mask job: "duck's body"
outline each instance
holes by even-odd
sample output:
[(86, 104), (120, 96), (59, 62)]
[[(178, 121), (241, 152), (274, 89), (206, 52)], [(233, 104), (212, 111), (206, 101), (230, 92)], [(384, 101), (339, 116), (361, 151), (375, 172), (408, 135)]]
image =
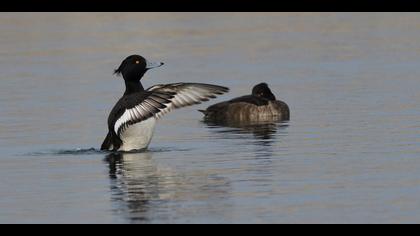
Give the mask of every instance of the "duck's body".
[[(161, 117), (174, 109), (201, 103), (215, 97), (228, 91), (228, 88), (214, 85), (195, 83), (181, 83), (161, 85), (157, 85), (145, 90), (139, 80), (146, 70), (150, 69), (146, 60), (140, 56), (135, 55), (127, 58), (116, 72), (122, 74), (126, 82), (126, 91), (123, 97), (117, 103), (112, 110), (108, 118), (108, 128), (109, 132), (102, 145), (100, 150), (123, 151), (129, 151), (146, 149), (149, 145), (152, 139), (156, 123)], [(142, 73), (134, 73), (134, 71), (139, 71)], [(134, 75), (138, 76), (129, 76)]]
[(213, 105), (203, 112), (205, 114), (205, 118), (210, 120), (229, 121), (229, 120), (234, 121), (242, 122), (251, 121), (262, 121), (271, 120), (274, 118), (281, 120), (289, 120), (290, 116), (289, 110), (287, 104), (281, 101), (265, 101), (265, 104), (260, 103), (258, 104), (252, 103), (248, 101), (229, 101)]
[(288, 105), (282, 101), (276, 100), (275, 96), (271, 92), (267, 84), (263, 83), (254, 87), (253, 94), (240, 97), (224, 102), (213, 105), (202, 111), (201, 112), (205, 114), (205, 119), (207, 120), (225, 122), (254, 122), (276, 120), (290, 120), (290, 111)]

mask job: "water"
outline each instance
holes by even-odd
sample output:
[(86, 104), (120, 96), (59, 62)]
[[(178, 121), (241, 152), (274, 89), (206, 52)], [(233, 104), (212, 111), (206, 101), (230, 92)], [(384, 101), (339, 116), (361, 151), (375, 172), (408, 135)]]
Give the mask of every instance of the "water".
[[(420, 223), (420, 118), (420, 66), (420, 14), (414, 13), (113, 13), (0, 13), (0, 180), (0, 223)], [(147, 73), (143, 81), (146, 86), (161, 83), (184, 82), (200, 82), (224, 85), (232, 88), (230, 93), (210, 102), (171, 113), (159, 123), (149, 151), (141, 153), (113, 154), (96, 151), (106, 134), (106, 116), (124, 90), (122, 80), (111, 74), (124, 57), (134, 53), (165, 62), (165, 66)], [(224, 127), (203, 123), (201, 114), (196, 111), (214, 103), (249, 93), (252, 86), (260, 82), (268, 82), (278, 98), (288, 103), (291, 109), (291, 122), (242, 128)]]

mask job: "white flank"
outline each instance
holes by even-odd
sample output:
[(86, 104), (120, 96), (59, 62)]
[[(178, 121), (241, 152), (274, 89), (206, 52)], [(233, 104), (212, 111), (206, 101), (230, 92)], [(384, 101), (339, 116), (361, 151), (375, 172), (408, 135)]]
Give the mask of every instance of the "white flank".
[(146, 120), (136, 124), (129, 126), (126, 130), (122, 132), (121, 136), (122, 144), (118, 151), (126, 151), (139, 150), (146, 149), (149, 145), (152, 139), (156, 123), (156, 119), (152, 117)]

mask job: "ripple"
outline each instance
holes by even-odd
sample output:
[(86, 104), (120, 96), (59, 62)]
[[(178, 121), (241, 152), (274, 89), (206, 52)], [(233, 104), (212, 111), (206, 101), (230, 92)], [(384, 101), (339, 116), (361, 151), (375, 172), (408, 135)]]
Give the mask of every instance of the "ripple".
[[(52, 156), (73, 155), (94, 155), (103, 154), (118, 153), (122, 153), (120, 152), (114, 152), (101, 150), (94, 148), (76, 148), (74, 149), (68, 149), (50, 150), (34, 152), (26, 153), (25, 152), (24, 156)], [(121, 152), (124, 153), (146, 153), (150, 152), (152, 153), (175, 152), (184, 152), (193, 150), (189, 148), (185, 148), (163, 147), (154, 147), (156, 148), (152, 148), (145, 150), (137, 150), (126, 152)]]
[(50, 156), (69, 155), (90, 155), (103, 154), (107, 153), (106, 151), (102, 151), (98, 149), (92, 148), (77, 148), (75, 149), (70, 149), (64, 150), (66, 149), (58, 150), (53, 150), (40, 152), (36, 152), (26, 153), (25, 156)]

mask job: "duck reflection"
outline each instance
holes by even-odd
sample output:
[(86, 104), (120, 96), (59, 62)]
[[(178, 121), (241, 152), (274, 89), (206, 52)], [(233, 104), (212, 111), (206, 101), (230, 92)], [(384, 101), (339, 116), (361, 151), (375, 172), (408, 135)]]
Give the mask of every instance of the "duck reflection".
[(257, 161), (258, 166), (263, 168), (257, 169), (263, 173), (268, 171), (273, 161), (273, 157), (278, 155), (278, 145), (275, 144), (279, 142), (278, 138), (287, 134), (287, 128), (289, 125), (288, 121), (284, 121), (276, 119), (274, 119), (256, 122), (218, 122), (207, 120), (202, 121), (204, 122), (212, 133), (216, 134), (214, 138), (228, 141), (233, 139), (242, 141), (240, 145), (247, 145), (254, 155), (255, 160)]
[(160, 199), (160, 190), (159, 192), (160, 181), (156, 164), (152, 161), (152, 153), (148, 152), (143, 152), (141, 153), (112, 153), (106, 156), (105, 160), (109, 166), (109, 176), (111, 180), (111, 189), (113, 202), (118, 204), (117, 211), (125, 213), (124, 215), (132, 221), (146, 221), (151, 201), (155, 199)]
[(106, 156), (104, 161), (108, 164), (112, 200), (117, 215), (121, 215), (127, 220), (132, 223), (141, 223), (165, 221), (175, 217), (181, 211), (185, 214), (186, 210), (177, 208), (182, 208), (182, 204), (178, 205), (175, 202), (187, 202), (202, 201), (207, 207), (211, 208), (216, 207), (223, 211), (224, 207), (218, 205), (225, 204), (222, 200), (228, 198), (230, 191), (230, 180), (220, 176), (212, 171), (206, 172), (193, 170), (184, 172), (180, 174), (169, 168), (162, 167), (152, 158), (155, 153), (151, 152), (142, 152), (140, 153), (112, 153)]
[(244, 121), (240, 122), (219, 122), (211, 120), (203, 120), (202, 122), (206, 124), (209, 129), (214, 133), (221, 134), (223, 138), (228, 138), (228, 135), (241, 135), (238, 137), (244, 138), (244, 134), (252, 134), (255, 139), (255, 144), (260, 144), (264, 146), (269, 146), (276, 141), (278, 131), (282, 131), (284, 132), (289, 125), (288, 121), (284, 121), (279, 119), (272, 119), (256, 122), (248, 122)]

